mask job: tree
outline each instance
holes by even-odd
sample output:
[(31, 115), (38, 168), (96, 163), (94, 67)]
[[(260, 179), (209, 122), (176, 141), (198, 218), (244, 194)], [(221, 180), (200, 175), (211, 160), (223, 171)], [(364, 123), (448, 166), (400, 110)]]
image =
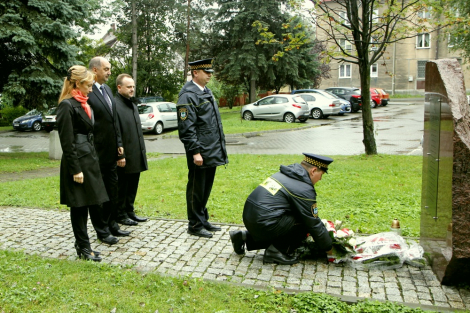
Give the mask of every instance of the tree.
[[(167, 99), (172, 99), (178, 92), (181, 86), (181, 57), (171, 49), (174, 38), (170, 21), (178, 15), (178, 1), (164, 0), (126, 0), (121, 8), (123, 15), (118, 19), (119, 25), (116, 35), (119, 44), (114, 45), (110, 54), (113, 67), (113, 79), (117, 73), (132, 73), (132, 57), (129, 52), (137, 53), (137, 62), (136, 93), (137, 97), (160, 95)], [(132, 16), (132, 3), (135, 3), (135, 14), (137, 25), (137, 33), (133, 32), (131, 16)], [(132, 34), (137, 36), (137, 46), (132, 44)]]
[[(321, 43), (310, 39), (313, 38), (313, 33), (299, 17), (293, 17), (287, 23), (283, 23), (282, 28), (286, 32), (282, 34), (283, 38), (282, 42), (277, 41), (272, 33), (261, 32), (262, 39), (258, 40), (256, 44), (268, 44), (275, 47), (278, 52), (273, 56), (271, 61), (268, 66), (268, 78), (261, 83), (260, 87), (267, 89), (274, 89), (277, 94), (284, 85), (289, 84), (292, 89), (296, 89), (312, 87), (318, 87), (322, 77), (329, 78), (329, 66), (321, 64), (319, 55), (324, 47)], [(284, 47), (284, 42), (290, 38), (298, 38), (303, 43), (295, 46), (291, 45)], [(269, 29), (270, 28), (257, 20), (253, 25), (260, 31)]]
[(85, 30), (90, 31), (96, 22), (97, 1), (95, 0), (85, 2), (77, 0), (32, 0), (26, 1), (14, 0), (0, 2), (0, 70), (2, 74), (0, 80), (0, 92), (4, 97), (9, 99), (10, 105), (16, 106), (21, 105), (29, 109), (48, 107), (57, 103), (63, 80), (69, 67), (76, 63), (77, 46), (70, 45), (70, 39), (78, 37), (78, 32)]
[[(362, 94), (363, 140), (366, 154), (378, 154), (374, 134), (374, 127), (370, 103), (370, 66), (381, 58), (390, 44), (408, 38), (414, 37), (420, 33), (426, 33), (445, 26), (442, 22), (433, 23), (420, 13), (426, 10), (432, 10), (438, 12), (442, 6), (437, 1), (431, 4), (431, 0), (332, 0), (327, 1), (317, 0), (310, 0), (315, 6), (312, 15), (317, 27), (317, 40), (323, 41), (328, 47), (325, 56), (325, 60), (335, 59), (344, 62), (358, 65), (359, 69)], [(298, 36), (292, 36), (285, 46), (290, 47), (295, 47), (303, 45)], [(349, 44), (355, 48), (349, 50)]]
[(447, 12), (444, 12), (445, 17), (449, 20), (451, 26), (448, 30), (448, 34), (451, 38), (451, 42), (454, 50), (461, 50), (463, 57), (470, 61), (470, 0), (452, 0), (447, 3)]
[(250, 92), (250, 101), (254, 101), (256, 97), (255, 83), (264, 81), (268, 79), (267, 74), (269, 63), (274, 52), (273, 48), (255, 44), (259, 36), (258, 31), (251, 26), (257, 20), (275, 30), (276, 33), (280, 35), (280, 27), (287, 19), (285, 15), (281, 12), (281, 5), (287, 1), (282, 1), (262, 0), (258, 1), (248, 0), (238, 0), (234, 1), (222, 0), (218, 0), (219, 11), (215, 19), (214, 28), (214, 32), (212, 40), (213, 46), (213, 55), (217, 58), (215, 64), (218, 79), (226, 83), (233, 85), (245, 85)]

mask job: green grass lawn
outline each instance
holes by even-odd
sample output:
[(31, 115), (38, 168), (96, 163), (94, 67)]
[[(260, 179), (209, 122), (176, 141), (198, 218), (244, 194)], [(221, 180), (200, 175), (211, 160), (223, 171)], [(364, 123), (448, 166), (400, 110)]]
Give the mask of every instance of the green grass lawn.
[(419, 309), (412, 309), (392, 303), (362, 302), (352, 305), (348, 305), (334, 297), (325, 294), (303, 293), (290, 295), (276, 290), (256, 290), (228, 284), (210, 282), (188, 277), (173, 278), (161, 276), (155, 273), (141, 274), (128, 267), (123, 267), (91, 262), (48, 259), (16, 252), (0, 250), (0, 312), (118, 312), (202, 312), (232, 313), (273, 312), (287, 313), (328, 312), (346, 312), (350, 313), (369, 312), (424, 312)]
[[(258, 120), (247, 121), (242, 119), (240, 113), (241, 107), (237, 106), (232, 109), (226, 108), (219, 108), (223, 124), (224, 134), (236, 134), (241, 133), (262, 131), (284, 129), (292, 129), (309, 126), (309, 124), (297, 122), (295, 123), (288, 123), (276, 121), (272, 121)], [(178, 135), (178, 131), (176, 130), (167, 134), (174, 135)]]
[(49, 154), (45, 152), (41, 152), (39, 153), (0, 153), (0, 173), (10, 173), (19, 172), (51, 167), (57, 167), (61, 164), (59, 160), (49, 160)]
[[(319, 214), (321, 218), (343, 221), (344, 226), (363, 233), (375, 233), (389, 230), (393, 218), (399, 218), (404, 236), (418, 236), (420, 227), (421, 179), (422, 156), (407, 156), (387, 155), (363, 156), (333, 156), (334, 160), (329, 171), (317, 185)], [(245, 199), (264, 179), (279, 170), (279, 164), (288, 165), (302, 160), (302, 156), (288, 155), (230, 155), (228, 167), (218, 167), (214, 185), (208, 205), (211, 221), (216, 222), (242, 224), (242, 214)], [(142, 172), (136, 203), (137, 214), (157, 218), (187, 219), (186, 210), (185, 191), (187, 180), (187, 171), (185, 157), (149, 161), (149, 171)], [(67, 207), (59, 205), (59, 176), (1, 183), (0, 192), (0, 205), (35, 207), (50, 209)], [(42, 159), (43, 164), (50, 165), (47, 160)]]
[(13, 128), (10, 124), (9, 126), (0, 126), (0, 131), (14, 130), (13, 129)]

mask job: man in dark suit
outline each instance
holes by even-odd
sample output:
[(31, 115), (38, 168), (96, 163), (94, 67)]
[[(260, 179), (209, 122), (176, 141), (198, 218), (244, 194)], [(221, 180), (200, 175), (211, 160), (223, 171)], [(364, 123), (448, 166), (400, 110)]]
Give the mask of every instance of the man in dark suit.
[(115, 97), (116, 106), (120, 129), (121, 137), (125, 153), (124, 155), (126, 162), (124, 167), (117, 167), (118, 177), (118, 223), (129, 225), (136, 225), (140, 222), (146, 222), (147, 218), (136, 216), (134, 208), (134, 204), (137, 192), (140, 177), (140, 173), (148, 169), (145, 145), (139, 113), (133, 97), (135, 90), (135, 84), (132, 76), (125, 74), (121, 74), (116, 78), (116, 83), (118, 91)]
[(107, 232), (108, 236), (105, 237), (97, 231), (99, 240), (108, 244), (114, 244), (119, 241), (115, 236), (128, 236), (131, 232), (121, 230), (116, 221), (117, 217), (117, 208), (118, 186), (117, 166), (125, 166), (124, 150), (121, 139), (116, 110), (116, 105), (110, 88), (105, 84), (111, 74), (111, 65), (105, 58), (99, 57), (94, 57), (89, 64), (89, 68), (95, 75), (95, 81), (92, 92), (88, 96), (88, 103), (92, 108), (95, 116), (94, 133), (94, 144), (99, 158), (100, 168), (107, 193), (110, 201), (104, 203), (103, 206), (102, 216), (104, 221), (108, 226)]

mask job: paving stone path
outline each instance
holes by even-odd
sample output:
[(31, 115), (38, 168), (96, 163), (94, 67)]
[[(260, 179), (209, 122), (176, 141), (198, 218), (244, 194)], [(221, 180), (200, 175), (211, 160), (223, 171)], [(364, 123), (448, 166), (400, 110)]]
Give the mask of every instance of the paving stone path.
[[(122, 227), (133, 231), (130, 237), (123, 237), (118, 244), (111, 246), (99, 243), (89, 222), (92, 249), (102, 252), (103, 262), (116, 265), (129, 265), (142, 272), (155, 272), (175, 276), (191, 276), (210, 280), (223, 281), (254, 287), (271, 287), (293, 291), (311, 291), (331, 294), (353, 302), (358, 298), (366, 298), (394, 301), (440, 311), (459, 309), (470, 309), (470, 291), (441, 285), (429, 266), (422, 269), (406, 266), (393, 270), (356, 270), (346, 265), (336, 264), (325, 264), (321, 261), (307, 260), (292, 266), (285, 265), (263, 264), (262, 260), (264, 251), (248, 252), (243, 257), (234, 253), (228, 234), (230, 230), (242, 229), (241, 225), (219, 224), (223, 231), (214, 233), (214, 238), (208, 239), (187, 235), (187, 221), (153, 219), (138, 226)], [(43, 257), (74, 260), (78, 260), (73, 246), (74, 241), (68, 211), (50, 210), (10, 207), (0, 207), (0, 249), (20, 250), (28, 254), (36, 254)]]

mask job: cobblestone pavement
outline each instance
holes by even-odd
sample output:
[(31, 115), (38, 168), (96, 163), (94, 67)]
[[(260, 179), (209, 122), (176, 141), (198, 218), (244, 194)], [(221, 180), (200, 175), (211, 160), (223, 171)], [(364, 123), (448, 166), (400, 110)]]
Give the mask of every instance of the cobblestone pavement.
[[(183, 221), (153, 219), (134, 227), (123, 227), (133, 231), (130, 237), (123, 237), (117, 245), (109, 246), (97, 241), (95, 232), (89, 227), (92, 249), (102, 252), (103, 262), (118, 265), (130, 265), (143, 272), (155, 272), (175, 276), (189, 276), (218, 281), (225, 281), (255, 287), (271, 287), (293, 291), (309, 291), (325, 293), (350, 299), (363, 298), (395, 301), (438, 311), (444, 311), (452, 309), (470, 309), (470, 291), (453, 287), (441, 286), (429, 266), (422, 269), (406, 266), (393, 270), (373, 270), (367, 271), (357, 270), (350, 267), (308, 260), (292, 266), (268, 264), (264, 265), (262, 261), (263, 251), (249, 252), (243, 256), (236, 255), (233, 251), (228, 232), (242, 226), (222, 224), (222, 231), (214, 233), (214, 238), (208, 239), (187, 235), (187, 223)], [(36, 254), (43, 257), (73, 260), (77, 259), (73, 245), (74, 240), (71, 228), (68, 211), (60, 211), (7, 207), (0, 207), (0, 249), (21, 250), (28, 254)]]

